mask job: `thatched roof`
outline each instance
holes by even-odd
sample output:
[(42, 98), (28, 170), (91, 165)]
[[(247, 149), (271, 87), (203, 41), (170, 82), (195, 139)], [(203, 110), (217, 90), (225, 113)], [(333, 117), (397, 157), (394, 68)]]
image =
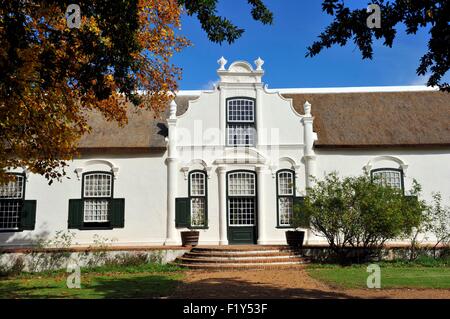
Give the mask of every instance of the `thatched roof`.
[[(84, 151), (91, 150), (116, 149), (126, 149), (130, 150), (147, 149), (162, 149), (166, 147), (165, 137), (167, 136), (166, 118), (168, 117), (168, 111), (159, 115), (147, 110), (139, 110), (131, 106), (130, 107), (127, 114), (128, 120), (128, 124), (122, 128), (115, 122), (107, 122), (99, 112), (92, 112), (89, 114), (88, 123), (92, 128), (91, 133), (82, 137), (79, 143), (79, 149)], [(188, 106), (188, 101), (197, 98), (197, 96), (179, 96), (175, 99), (178, 105), (178, 115), (185, 112)]]
[[(314, 128), (318, 135), (317, 147), (377, 147), (396, 146), (400, 147), (409, 146), (450, 146), (450, 94), (434, 91), (414, 91), (410, 92), (321, 93), (282, 94), (285, 98), (292, 98), (295, 109), (303, 114), (303, 104), (307, 99), (312, 105), (312, 113), (315, 118)], [(106, 122), (100, 114), (91, 113), (89, 122), (93, 129), (91, 133), (83, 137), (79, 145), (80, 149), (163, 149), (166, 144), (164, 139), (167, 134), (167, 128), (165, 124), (167, 113), (156, 119), (151, 111), (129, 111), (129, 124), (123, 128), (119, 128), (116, 123)], [(196, 99), (195, 95), (183, 95), (176, 98), (178, 109), (177, 114), (182, 114), (187, 110), (189, 100)]]
[(450, 94), (436, 91), (423, 91), (421, 92), (384, 92), (321, 94), (285, 94), (285, 98), (292, 98), (296, 110), (303, 114), (303, 105), (306, 100), (312, 104), (312, 113), (315, 118), (314, 128), (318, 135), (317, 146), (343, 147), (380, 146), (450, 145)]

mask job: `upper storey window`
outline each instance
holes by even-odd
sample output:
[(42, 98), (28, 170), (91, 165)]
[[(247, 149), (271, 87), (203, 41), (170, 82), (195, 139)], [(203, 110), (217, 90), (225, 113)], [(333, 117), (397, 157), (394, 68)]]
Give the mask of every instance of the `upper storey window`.
[(256, 138), (255, 115), (255, 100), (251, 98), (232, 98), (227, 100), (227, 146), (254, 146)]

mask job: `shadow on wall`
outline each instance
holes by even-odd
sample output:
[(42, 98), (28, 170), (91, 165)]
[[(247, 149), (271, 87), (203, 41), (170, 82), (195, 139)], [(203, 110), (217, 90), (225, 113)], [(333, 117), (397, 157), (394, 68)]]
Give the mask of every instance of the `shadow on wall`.
[(37, 243), (41, 241), (49, 239), (50, 233), (48, 230), (47, 223), (41, 224), (40, 230), (27, 231), (11, 232), (4, 232), (0, 233), (0, 248), (11, 248), (28, 247), (33, 246)]

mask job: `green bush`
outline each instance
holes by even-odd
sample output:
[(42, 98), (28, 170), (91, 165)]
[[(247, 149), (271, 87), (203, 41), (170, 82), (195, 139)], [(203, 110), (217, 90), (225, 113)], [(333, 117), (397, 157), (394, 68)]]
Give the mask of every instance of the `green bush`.
[(307, 190), (307, 195), (302, 203), (294, 206), (293, 227), (310, 227), (313, 232), (326, 238), (330, 248), (339, 262), (343, 264), (355, 262), (364, 262), (379, 256), (384, 243), (388, 240), (408, 236), (414, 228), (419, 226), (422, 221), (426, 206), (418, 197), (420, 190), (420, 185), (415, 182), (413, 188), (410, 192), (411, 196), (405, 196), (401, 190), (392, 188), (372, 180), (368, 173), (355, 177), (338, 178), (337, 173), (330, 173), (322, 180), (315, 179), (315, 185)]

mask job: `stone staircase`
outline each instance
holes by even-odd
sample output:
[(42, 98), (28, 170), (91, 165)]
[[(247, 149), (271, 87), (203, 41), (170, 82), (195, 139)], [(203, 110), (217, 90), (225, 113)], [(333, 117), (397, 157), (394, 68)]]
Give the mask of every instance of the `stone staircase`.
[(286, 246), (275, 246), (247, 245), (245, 246), (213, 246), (195, 247), (182, 256), (177, 258), (175, 262), (177, 265), (191, 269), (197, 269), (217, 271), (235, 269), (257, 269), (280, 268), (285, 268), (294, 267), (308, 262), (307, 258), (303, 257), (299, 251)]

